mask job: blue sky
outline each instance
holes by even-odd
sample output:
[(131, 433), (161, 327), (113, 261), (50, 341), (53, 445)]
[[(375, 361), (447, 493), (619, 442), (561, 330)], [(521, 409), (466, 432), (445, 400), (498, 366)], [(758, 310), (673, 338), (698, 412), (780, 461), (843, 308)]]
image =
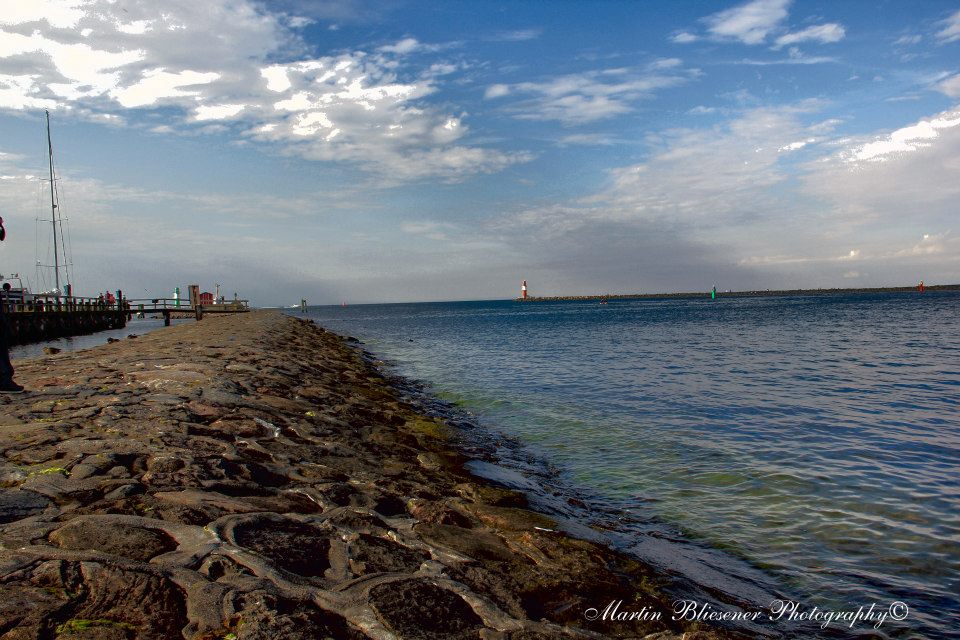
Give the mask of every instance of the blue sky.
[(122, 288), (132, 296), (156, 296), (193, 282), (270, 304), (402, 301), (514, 297), (525, 278), (534, 294), (893, 285), (960, 282), (960, 5), (956, 2), (563, 2), (249, 1), (4, 0), (0, 20), (0, 210), (10, 234), (0, 253), (0, 273), (21, 272), (36, 290), (44, 285), (33, 264), (50, 249), (34, 219), (43, 215), (44, 109), (50, 109), (64, 211), (68, 218), (78, 292)]

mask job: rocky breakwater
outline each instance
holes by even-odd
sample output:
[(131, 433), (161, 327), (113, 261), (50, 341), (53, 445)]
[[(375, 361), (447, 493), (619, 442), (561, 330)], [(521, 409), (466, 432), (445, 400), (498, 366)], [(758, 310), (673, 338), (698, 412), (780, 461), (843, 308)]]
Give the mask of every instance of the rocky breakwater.
[[(18, 363), (18, 378), (31, 391), (0, 401), (0, 638), (208, 639), (449, 638), (677, 637), (683, 630), (669, 620), (670, 604), (657, 596), (656, 578), (641, 565), (604, 548), (556, 533), (550, 519), (525, 509), (522, 495), (483, 484), (462, 470), (463, 458), (449, 447), (446, 425), (413, 412), (344, 340), (309, 323), (277, 313), (258, 312), (181, 325), (93, 349)], [(584, 611), (616, 600), (633, 611), (644, 605), (665, 614), (661, 621), (606, 622), (586, 620)], [(714, 632), (702, 631), (685, 637), (715, 637)]]

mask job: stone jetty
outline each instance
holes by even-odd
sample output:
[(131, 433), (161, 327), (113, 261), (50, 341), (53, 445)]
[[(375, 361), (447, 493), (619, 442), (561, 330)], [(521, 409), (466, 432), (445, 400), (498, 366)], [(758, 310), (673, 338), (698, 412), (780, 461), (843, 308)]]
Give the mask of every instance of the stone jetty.
[[(596, 544), (567, 537), (548, 518), (527, 509), (523, 495), (473, 479), (463, 468), (465, 458), (451, 447), (446, 424), (413, 411), (346, 340), (305, 321), (275, 312), (255, 312), (180, 325), (95, 348), (16, 363), (18, 380), (30, 391), (0, 399), (0, 638), (197, 639), (246, 640), (344, 638), (502, 639), (595, 638), (599, 637), (716, 638), (717, 632), (670, 622), (671, 603), (660, 594), (658, 577), (644, 565)], [(618, 600), (622, 611), (660, 611), (661, 620), (605, 621), (591, 619), (590, 608), (602, 609)]]

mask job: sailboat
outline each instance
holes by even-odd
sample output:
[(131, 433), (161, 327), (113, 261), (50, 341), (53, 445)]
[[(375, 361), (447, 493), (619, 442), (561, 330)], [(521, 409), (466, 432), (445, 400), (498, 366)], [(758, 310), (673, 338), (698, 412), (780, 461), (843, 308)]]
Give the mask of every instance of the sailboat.
[[(53, 264), (42, 264), (38, 257), (36, 264), (38, 282), (41, 281), (40, 272), (42, 268), (53, 268), (53, 288), (42, 292), (38, 295), (53, 296), (59, 300), (61, 296), (69, 298), (73, 296), (73, 285), (70, 278), (70, 268), (72, 264), (67, 255), (67, 244), (64, 240), (63, 229), (63, 218), (60, 212), (59, 193), (55, 171), (49, 111), (45, 109), (48, 150), (49, 179), (50, 187), (50, 201), (53, 259)], [(38, 218), (38, 222), (45, 221)]]

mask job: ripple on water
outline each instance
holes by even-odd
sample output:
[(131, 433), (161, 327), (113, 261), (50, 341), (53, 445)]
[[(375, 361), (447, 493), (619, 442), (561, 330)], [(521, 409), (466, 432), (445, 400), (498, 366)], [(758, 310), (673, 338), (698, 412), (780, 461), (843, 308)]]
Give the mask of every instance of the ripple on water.
[[(932, 295), (849, 295), (754, 299), (615, 301), (606, 306), (584, 303), (517, 304), (506, 302), (399, 305), (313, 309), (314, 317), (330, 328), (377, 341), (376, 352), (399, 363), (399, 372), (423, 380), (492, 426), (526, 443), (564, 472), (566, 478), (606, 504), (617, 504), (684, 531), (686, 536), (744, 558), (778, 578), (783, 588), (805, 595), (810, 604), (846, 606), (900, 599), (911, 604), (911, 618), (926, 635), (947, 635), (955, 621), (943, 606), (960, 582), (960, 375), (956, 365), (960, 347), (957, 292)], [(673, 568), (703, 573), (714, 586), (728, 585), (718, 576), (732, 566), (711, 575), (683, 552)], [(633, 549), (656, 556), (662, 546), (638, 534)], [(751, 590), (739, 581), (733, 589)]]

